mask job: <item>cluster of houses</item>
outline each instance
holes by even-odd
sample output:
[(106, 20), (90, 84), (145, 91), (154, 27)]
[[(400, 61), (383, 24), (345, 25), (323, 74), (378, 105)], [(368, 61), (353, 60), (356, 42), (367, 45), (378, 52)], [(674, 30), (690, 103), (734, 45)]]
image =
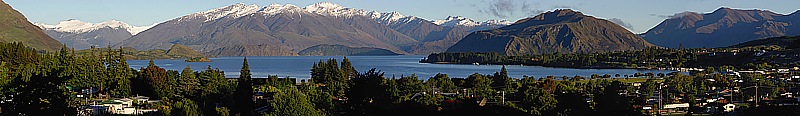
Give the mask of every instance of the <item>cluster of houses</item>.
[[(665, 83), (659, 83), (658, 89), (654, 92), (652, 96), (647, 99), (646, 104), (642, 109), (652, 113), (666, 114), (699, 113), (721, 114), (733, 112), (744, 107), (756, 107), (760, 105), (781, 106), (800, 105), (800, 88), (792, 86), (772, 86), (755, 84), (751, 81), (745, 81), (747, 76), (755, 74), (762, 75), (765, 81), (780, 82), (786, 83), (792, 85), (800, 84), (800, 68), (795, 67), (790, 69), (749, 70), (736, 71), (730, 70), (724, 71), (717, 73), (727, 76), (732, 85), (740, 85), (735, 87), (713, 87), (699, 95), (694, 100), (696, 104), (690, 104), (685, 100), (687, 95), (678, 93), (669, 93), (665, 89), (671, 86)], [(712, 76), (708, 76), (704, 80), (707, 82), (716, 82), (722, 80), (717, 80)], [(640, 87), (643, 83), (633, 83), (632, 86), (636, 87)], [(703, 71), (703, 69), (682, 69), (690, 71)], [(690, 105), (696, 105), (695, 109), (690, 109)], [(744, 87), (741, 85), (748, 85)]]
[(148, 108), (143, 104), (150, 104), (160, 102), (160, 100), (150, 100), (149, 97), (141, 96), (137, 96), (132, 98), (125, 98), (102, 100), (91, 100), (89, 105), (84, 105), (79, 112), (80, 115), (135, 115), (146, 114), (152, 112), (156, 112), (158, 109)]

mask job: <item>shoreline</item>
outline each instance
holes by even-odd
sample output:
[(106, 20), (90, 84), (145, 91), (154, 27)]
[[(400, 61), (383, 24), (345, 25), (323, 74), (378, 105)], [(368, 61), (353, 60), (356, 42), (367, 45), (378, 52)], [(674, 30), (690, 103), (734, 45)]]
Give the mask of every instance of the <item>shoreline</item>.
[[(594, 66), (574, 67), (551, 66), (536, 65), (512, 64), (513, 65), (532, 66), (538, 66), (548, 68), (559, 68), (578, 69), (627, 69), (646, 70), (666, 70), (671, 68), (666, 68), (660, 67), (656, 68), (644, 67), (631, 68), (621, 67), (602, 67), (594, 68)], [(445, 64), (464, 65), (475, 65), (473, 64), (466, 63), (446, 62), (424, 62), (420, 61), (419, 63), (438, 64)], [(490, 63), (486, 64), (478, 64), (481, 65), (505, 65), (503, 64), (499, 64)], [(669, 70), (672, 71), (680, 72), (682, 71), (674, 70)]]

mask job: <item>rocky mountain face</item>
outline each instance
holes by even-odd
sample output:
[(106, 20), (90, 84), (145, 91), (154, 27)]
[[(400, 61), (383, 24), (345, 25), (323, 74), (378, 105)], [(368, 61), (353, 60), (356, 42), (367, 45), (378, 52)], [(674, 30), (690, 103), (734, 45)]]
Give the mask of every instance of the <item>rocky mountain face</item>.
[(0, 23), (0, 42), (19, 42), (34, 48), (38, 50), (44, 50), (51, 51), (56, 50), (64, 46), (61, 43), (45, 34), (42, 30), (28, 21), (26, 17), (16, 10), (9, 5), (2, 1), (0, 1)]
[(609, 21), (582, 14), (582, 13), (567, 9), (562, 9), (540, 14), (534, 17), (520, 20), (508, 26), (497, 29), (473, 32), (447, 50), (447, 52), (497, 52), (510, 55), (542, 54), (559, 52), (560, 53), (589, 53), (598, 52), (621, 51), (643, 49), (653, 45), (622, 27)]
[(653, 44), (664, 47), (677, 48), (681, 46), (688, 48), (719, 47), (724, 47), (758, 39), (762, 39), (772, 37), (800, 35), (800, 17), (797, 12), (787, 15), (779, 14), (766, 10), (745, 10), (728, 8), (722, 7), (710, 13), (703, 14), (694, 12), (686, 12), (677, 14), (670, 18), (665, 20), (655, 27), (649, 30), (641, 36)]
[(78, 20), (71, 19), (71, 20), (62, 21), (55, 25), (39, 24), (35, 24), (44, 30), (46, 34), (71, 48), (78, 49), (87, 49), (93, 47), (104, 47), (118, 43), (133, 36), (134, 35), (153, 26), (140, 26), (142, 27), (132, 26), (120, 21), (112, 20), (96, 24), (85, 22)]
[(210, 55), (234, 56), (245, 55), (265, 56), (286, 55), (297, 55), (300, 51), (313, 46), (323, 44), (386, 49), (396, 53), (405, 54), (424, 54), (443, 51), (466, 35), (473, 29), (454, 26), (442, 26), (415, 16), (405, 16), (396, 12), (383, 13), (345, 7), (328, 2), (322, 2), (303, 7), (287, 4), (275, 4), (264, 6), (237, 4), (188, 15), (167, 21), (131, 37), (115, 45), (115, 47), (131, 47), (142, 50), (153, 49), (167, 49), (173, 44), (182, 44)]

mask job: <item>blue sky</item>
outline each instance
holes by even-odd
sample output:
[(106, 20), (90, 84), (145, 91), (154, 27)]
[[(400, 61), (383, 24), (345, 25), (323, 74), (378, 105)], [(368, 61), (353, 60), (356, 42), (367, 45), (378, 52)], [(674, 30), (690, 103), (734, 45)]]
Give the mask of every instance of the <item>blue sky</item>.
[[(368, 10), (374, 10), (382, 12), (397, 11), (405, 15), (412, 15), (432, 20), (445, 18), (450, 15), (467, 17), (480, 21), (491, 19), (503, 19), (514, 21), (522, 18), (534, 16), (541, 12), (561, 8), (568, 8), (583, 12), (585, 14), (608, 19), (614, 18), (628, 24), (628, 28), (632, 29), (634, 33), (641, 33), (656, 25), (671, 15), (685, 11), (710, 12), (720, 7), (727, 7), (745, 9), (764, 9), (783, 14), (788, 14), (800, 9), (800, 1), (796, 0), (661, 0), (515, 0), (329, 0), (329, 2), (340, 4), (346, 7), (358, 8)], [(54, 24), (62, 20), (73, 19), (96, 23), (114, 19), (138, 26), (153, 24), (188, 14), (239, 3), (254, 4), (265, 6), (275, 3), (286, 4), (292, 4), (303, 7), (321, 1), (299, 0), (3, 0), (28, 17), (30, 21), (50, 24)]]

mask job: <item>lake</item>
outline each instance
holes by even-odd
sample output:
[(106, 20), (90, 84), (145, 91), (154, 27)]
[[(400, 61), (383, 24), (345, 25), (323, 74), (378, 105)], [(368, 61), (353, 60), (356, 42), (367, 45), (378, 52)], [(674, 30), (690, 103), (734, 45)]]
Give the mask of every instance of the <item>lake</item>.
[[(463, 78), (475, 73), (488, 74), (492, 74), (501, 70), (502, 65), (476, 65), (454, 64), (430, 64), (417, 62), (427, 56), (415, 56), (403, 55), (401, 56), (348, 56), (354, 66), (359, 72), (363, 72), (373, 68), (385, 72), (385, 77), (390, 77), (394, 74), (398, 78), (402, 75), (408, 75), (415, 74), (422, 79), (426, 79), (431, 77), (438, 73), (448, 74), (451, 77), (459, 77)], [(288, 76), (302, 79), (306, 78), (310, 78), (310, 69), (312, 65), (320, 60), (326, 60), (331, 58), (335, 58), (340, 62), (343, 56), (274, 56), (252, 57), (247, 57), (250, 66), (251, 72), (254, 78), (263, 77), (270, 75), (277, 75), (280, 77), (284, 77)], [(535, 66), (506, 65), (509, 76), (516, 78), (520, 78), (524, 75), (537, 77), (556, 76), (556, 77), (567, 76), (571, 77), (577, 75), (588, 77), (593, 74), (623, 74), (646, 73), (651, 72), (656, 74), (674, 72), (667, 70), (648, 70), (626, 69), (585, 69), (555, 68)], [(243, 57), (221, 57), (210, 59), (214, 62), (185, 62), (181, 59), (153, 60), (156, 65), (165, 69), (181, 71), (188, 65), (195, 70), (205, 70), (209, 65), (213, 68), (217, 68), (225, 72), (226, 77), (238, 77), (242, 64)], [(129, 66), (136, 69), (147, 66), (149, 60), (128, 60)]]

